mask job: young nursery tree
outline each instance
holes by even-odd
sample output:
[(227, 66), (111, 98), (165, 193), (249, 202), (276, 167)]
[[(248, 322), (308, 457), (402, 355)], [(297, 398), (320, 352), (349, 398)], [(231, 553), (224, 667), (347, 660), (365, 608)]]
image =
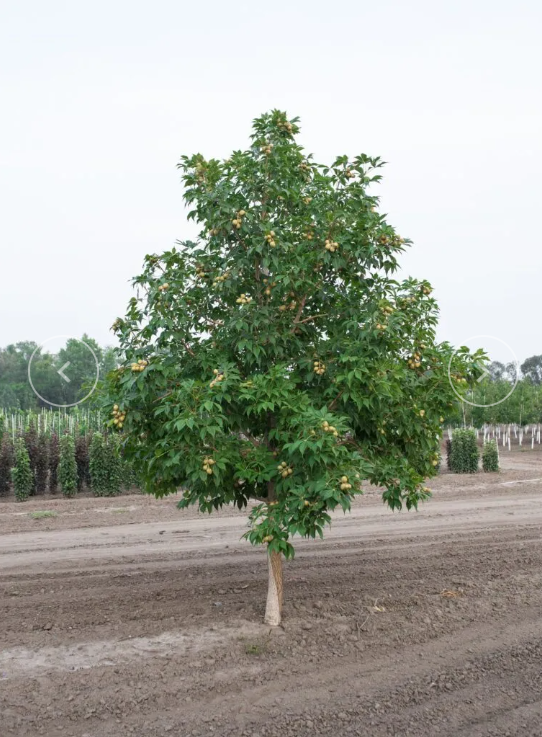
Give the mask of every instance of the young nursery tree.
[(36, 494), (44, 494), (46, 490), (49, 470), (49, 460), (48, 456), (49, 448), (49, 444), (47, 436), (42, 432), (38, 437), (36, 446), (35, 465), (34, 475), (35, 477), (35, 488)]
[(23, 436), (26, 449), (28, 453), (31, 471), (32, 471), (34, 481), (33, 486), (30, 492), (30, 495), (35, 495), (37, 486), (36, 478), (36, 474), (38, 462), (38, 458), (40, 454), (39, 441), (39, 435), (35, 425), (32, 421), (27, 428)]
[(451, 471), (455, 473), (477, 473), (479, 462), (479, 453), (475, 431), (472, 429), (456, 429), (453, 433), (453, 437), (449, 454), (448, 465)]
[(58, 468), (58, 480), (62, 494), (66, 497), (73, 497), (77, 492), (78, 479), (76, 458), (75, 453), (75, 443), (72, 434), (65, 434), (60, 439), (60, 460)]
[(86, 435), (78, 435), (75, 439), (75, 455), (77, 467), (77, 490), (81, 491), (85, 485), (90, 485), (89, 451), (89, 443)]
[[(112, 424), (123, 431), (125, 448), (148, 492), (161, 496), (183, 489), (181, 508), (194, 504), (207, 513), (231, 502), (241, 508), (251, 504), (248, 541), (268, 546), (269, 584), (265, 622), (279, 624), (282, 602), (282, 558), (294, 556), (293, 536), (320, 537), (336, 506), (348, 511), (364, 480), (383, 488), (383, 500), (393, 509), (415, 507), (430, 494), (424, 482), (437, 471), (442, 418), (454, 397), (446, 374), (452, 347), (434, 342), (438, 310), (427, 281), (396, 281), (397, 258), (407, 243), (377, 210), (378, 199), (368, 189), (380, 179), (381, 160), (363, 155), (337, 158), (330, 167), (317, 164), (297, 143), (298, 122), (275, 110), (255, 120), (249, 148), (221, 161), (196, 155), (180, 159), (190, 218), (201, 224), (200, 236), (160, 255), (147, 255), (143, 273), (134, 280), (139, 295), (131, 300), (126, 317), (114, 323), (126, 362), (110, 376)], [(463, 383), (474, 370), (473, 358), (464, 350), (454, 364), (454, 380)]]
[(123, 464), (119, 452), (118, 441), (116, 437), (105, 438), (101, 433), (95, 432), (91, 438), (89, 456), (90, 460), (89, 465), (91, 486), (95, 496), (112, 496), (120, 493), (122, 484), (122, 476)]
[(496, 440), (490, 440), (484, 444), (482, 455), (482, 467), (485, 472), (499, 472), (499, 453)]
[(58, 469), (60, 462), (60, 447), (58, 435), (54, 431), (51, 435), (49, 442), (49, 489), (50, 493), (56, 493), (58, 489)]
[(12, 470), (12, 478), (15, 495), (17, 501), (25, 501), (33, 492), (35, 488), (35, 481), (31, 466), (29, 454), (23, 439), (19, 438), (16, 442), (15, 449), (15, 453), (14, 466)]
[(0, 432), (0, 496), (4, 496), (8, 494), (11, 486), (11, 472), (14, 462), (14, 451), (12, 442), (7, 432)]

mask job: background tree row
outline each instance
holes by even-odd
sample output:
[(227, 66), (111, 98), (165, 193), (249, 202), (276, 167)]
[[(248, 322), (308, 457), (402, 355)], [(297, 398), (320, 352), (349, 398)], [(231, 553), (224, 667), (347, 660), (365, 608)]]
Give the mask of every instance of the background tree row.
[(123, 456), (120, 436), (109, 433), (92, 432), (76, 435), (66, 432), (59, 435), (55, 432), (47, 434), (38, 432), (34, 424), (27, 427), (24, 433), (12, 437), (10, 433), (0, 431), (0, 496), (6, 497), (13, 491), (17, 499), (22, 501), (32, 496), (61, 493), (68, 498), (84, 490), (90, 490), (97, 496), (111, 496), (138, 487), (137, 478), (129, 461)]

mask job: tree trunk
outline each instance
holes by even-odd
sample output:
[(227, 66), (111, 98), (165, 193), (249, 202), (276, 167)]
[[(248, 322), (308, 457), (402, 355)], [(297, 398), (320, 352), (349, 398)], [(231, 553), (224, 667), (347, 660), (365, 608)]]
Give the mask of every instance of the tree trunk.
[(282, 553), (275, 551), (268, 552), (268, 592), (264, 623), (269, 625), (276, 626), (280, 626), (283, 600), (283, 584)]

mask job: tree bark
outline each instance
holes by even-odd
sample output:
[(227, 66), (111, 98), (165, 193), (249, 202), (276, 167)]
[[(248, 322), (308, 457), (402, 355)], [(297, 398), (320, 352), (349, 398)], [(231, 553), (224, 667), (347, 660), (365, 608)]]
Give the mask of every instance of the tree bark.
[(275, 551), (269, 551), (268, 556), (268, 591), (264, 623), (269, 625), (276, 626), (280, 625), (281, 621), (283, 598), (283, 580), (282, 553)]
[[(276, 626), (280, 625), (281, 621), (283, 598), (283, 580), (282, 555), (280, 552), (268, 550), (268, 591), (264, 623), (272, 626)], [(274, 447), (269, 438), (269, 429), (275, 428), (276, 422), (275, 417), (272, 413), (268, 413), (268, 427), (265, 433), (265, 443), (271, 453), (274, 453)], [(267, 485), (267, 504), (276, 501), (276, 493), (274, 481), (270, 480)]]

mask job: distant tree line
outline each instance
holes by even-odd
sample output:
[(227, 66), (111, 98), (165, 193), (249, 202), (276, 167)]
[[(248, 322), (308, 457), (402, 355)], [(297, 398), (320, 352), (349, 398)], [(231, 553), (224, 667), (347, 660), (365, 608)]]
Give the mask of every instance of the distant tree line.
[[(464, 424), (480, 427), (484, 424), (513, 423), (524, 425), (542, 422), (542, 355), (535, 355), (525, 360), (519, 367), (513, 363), (492, 362), (488, 367), (489, 373), (475, 388), (466, 394), (465, 398), (476, 406), (458, 401), (447, 420), (450, 424)], [(516, 381), (515, 389), (510, 393)]]
[[(485, 423), (509, 423), (528, 424), (542, 422), (542, 355), (535, 355), (525, 360), (519, 368), (513, 363), (492, 362), (488, 367), (490, 375), (465, 397), (470, 401), (484, 406), (474, 407), (459, 401), (447, 418), (448, 423), (473, 425), (479, 427)], [(80, 340), (69, 339), (58, 354), (37, 351), (33, 363), (33, 382), (39, 386), (40, 394), (56, 404), (72, 404), (84, 397), (96, 379), (96, 363), (81, 341), (91, 347), (98, 360), (100, 379), (117, 367), (119, 360), (118, 350), (112, 347), (102, 347), (85, 333)], [(32, 389), (28, 379), (28, 361), (39, 345), (32, 341), (23, 341), (0, 349), (0, 409), (35, 410), (48, 405), (39, 399)], [(69, 362), (70, 382), (59, 381), (58, 368)], [(517, 386), (509, 398), (502, 402), (498, 402), (508, 394), (517, 377)], [(84, 405), (91, 406), (99, 399), (97, 391)]]
[[(0, 408), (28, 410), (37, 409), (48, 404), (39, 399), (29, 383), (28, 368), (31, 356), (36, 351), (32, 364), (32, 380), (42, 397), (59, 405), (73, 404), (86, 396), (96, 379), (96, 363), (90, 351), (83, 345), (81, 340), (92, 349), (98, 362), (100, 380), (118, 365), (116, 349), (111, 347), (100, 347), (96, 341), (85, 334), (80, 340), (68, 339), (64, 347), (55, 354), (38, 349), (38, 344), (32, 341), (23, 341), (0, 348)], [(60, 380), (58, 369), (69, 362), (69, 382)], [(88, 402), (92, 404), (93, 396)]]

